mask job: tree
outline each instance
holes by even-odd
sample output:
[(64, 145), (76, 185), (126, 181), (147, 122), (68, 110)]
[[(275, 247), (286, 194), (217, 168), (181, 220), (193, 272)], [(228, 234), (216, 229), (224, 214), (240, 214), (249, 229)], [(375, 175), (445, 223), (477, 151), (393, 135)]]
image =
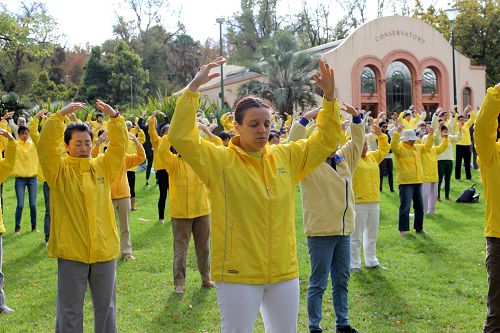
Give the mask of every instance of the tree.
[(9, 91), (17, 91), (23, 93), (29, 89), (35, 76), (36, 70), (32, 67), (40, 67), (40, 64), (36, 64), (36, 61), (45, 59), (51, 56), (54, 49), (58, 42), (59, 37), (56, 33), (57, 22), (49, 15), (46, 8), (42, 3), (34, 2), (21, 2), (21, 11), (17, 14), (10, 13), (4, 10), (0, 14), (0, 82), (4, 90)]
[[(142, 61), (139, 55), (129, 48), (125, 42), (120, 42), (112, 55), (107, 55), (108, 59), (110, 75), (108, 80), (109, 92), (109, 101), (114, 105), (132, 107), (131, 102), (142, 103), (146, 100), (147, 89), (145, 86), (149, 79), (149, 75), (148, 71), (143, 69), (142, 65)], [(132, 85), (132, 95), (133, 101), (130, 100), (131, 83)]]
[(279, 21), (277, 17), (276, 10), (277, 0), (241, 0), (241, 12), (235, 14), (228, 22), (228, 30), (226, 36), (228, 43), (232, 52), (231, 61), (238, 63), (245, 63), (255, 58), (255, 54), (259, 47), (269, 41), (279, 29)]
[[(457, 50), (471, 59), (474, 65), (486, 65), (486, 77), (487, 85), (492, 86), (500, 81), (500, 36), (498, 32), (500, 29), (500, 8), (498, 0), (457, 0), (453, 6), (459, 10), (455, 23), (455, 45)], [(450, 37), (450, 24), (443, 10), (438, 10), (433, 6), (429, 6), (425, 11), (420, 1), (417, 0), (415, 9), (414, 16), (428, 23), (443, 34), (448, 40)]]
[(107, 100), (110, 93), (108, 85), (108, 81), (111, 75), (111, 69), (108, 63), (103, 58), (101, 47), (97, 46), (92, 49), (89, 58), (83, 69), (82, 79), (79, 91), (79, 97), (88, 101), (93, 101), (98, 98), (100, 99)]
[(304, 108), (315, 105), (314, 90), (311, 80), (311, 73), (316, 68), (317, 62), (314, 56), (306, 52), (299, 52), (298, 44), (293, 35), (284, 31), (277, 33), (272, 43), (268, 43), (263, 49), (265, 60), (250, 68), (250, 69), (263, 75), (267, 82), (251, 81), (241, 86), (239, 90), (240, 97), (250, 94), (257, 94), (272, 101), (281, 115), (292, 114), (294, 108)]
[(183, 87), (193, 79), (197, 72), (201, 64), (201, 59), (202, 55), (200, 51), (200, 44), (196, 42), (188, 35), (179, 35), (173, 42), (169, 44), (168, 65), (170, 73), (169, 78), (172, 83), (179, 88)]

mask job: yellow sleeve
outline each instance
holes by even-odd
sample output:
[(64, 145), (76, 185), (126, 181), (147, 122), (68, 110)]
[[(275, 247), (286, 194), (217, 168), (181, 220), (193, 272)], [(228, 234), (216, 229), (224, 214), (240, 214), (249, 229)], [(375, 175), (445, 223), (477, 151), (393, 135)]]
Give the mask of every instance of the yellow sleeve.
[(64, 129), (64, 117), (58, 111), (48, 118), (41, 132), (37, 148), (39, 160), (45, 178), (49, 186), (50, 187), (55, 186), (57, 180), (62, 158), (60, 151), (60, 146), (63, 141)]
[(90, 113), (87, 113), (86, 120), (86, 122), (91, 123), (92, 119), (92, 112), (88, 112)]
[(392, 138), (390, 148), (391, 146), (392, 154), (393, 152), (396, 156), (399, 155), (400, 151), (399, 147), (400, 141), (400, 133), (396, 131), (395, 131)]
[(136, 154), (127, 154), (125, 158), (126, 169), (128, 170), (129, 169), (139, 165), (146, 159), (145, 151), (142, 145), (143, 144), (136, 144)]
[(4, 152), (5, 158), (1, 159), (0, 162), (0, 183), (4, 182), (6, 178), (8, 178), (12, 172), (12, 171), (14, 167), (17, 153), (17, 141), (15, 140), (9, 141)]
[(378, 145), (377, 150), (371, 153), (374, 157), (377, 163), (380, 164), (384, 159), (390, 150), (390, 148), (387, 135), (383, 133), (381, 133), (381, 134), (377, 136)]
[(39, 118), (34, 116), (28, 124), (28, 127), (31, 139), (37, 146), (40, 136), (40, 134), (38, 128), (39, 122)]
[(108, 124), (108, 129), (109, 143), (105, 154), (97, 157), (96, 165), (103, 169), (106, 173), (111, 185), (120, 171), (120, 167), (124, 161), (129, 138), (124, 119), (121, 115), (115, 118), (111, 118)]
[(290, 163), (291, 171), (296, 180), (300, 180), (320, 165), (332, 152), (336, 150), (341, 129), (340, 116), (340, 107), (336, 98), (333, 102), (323, 98), (323, 106), (317, 117), (317, 130), (306, 140), (301, 140), (284, 145), (279, 145), (277, 149), (288, 149), (290, 154)]
[(500, 87), (497, 86), (489, 88), (477, 117), (475, 124), (474, 136), (476, 149), (479, 157), (482, 163), (490, 164), (494, 161), (496, 150), (498, 119), (500, 112)]
[(438, 155), (444, 152), (447, 148), (449, 143), (449, 139), (448, 138), (444, 138), (446, 139), (443, 139), (440, 145), (434, 147), (436, 154)]
[(433, 146), (434, 139), (434, 135), (433, 134), (429, 134), (427, 137), (425, 144), (423, 146), (424, 151), (429, 152), (430, 152)]
[(148, 133), (150, 137), (150, 140), (152, 145), (155, 150), (158, 149), (159, 142), (160, 137), (158, 135), (156, 128), (156, 122), (154, 117), (150, 117), (148, 120)]
[(474, 124), (476, 117), (474, 110), (471, 110), (470, 113), (470, 117), (465, 124), (467, 127), (467, 128), (471, 129), (469, 128)]
[(91, 157), (94, 158), (98, 157), (99, 155), (99, 148), (100, 146), (96, 144), (93, 144), (93, 146), (91, 150)]
[(166, 169), (168, 173), (172, 173), (175, 164), (174, 164), (176, 156), (170, 151), (171, 144), (167, 138), (162, 138), (158, 147), (157, 154), (161, 154), (166, 156), (165, 160), (166, 164)]
[(144, 140), (146, 140), (144, 131), (141, 129), (140, 129), (137, 135), (138, 140), (141, 145), (146, 141)]
[(168, 139), (175, 148), (198, 175), (202, 181), (209, 187), (211, 186), (212, 176), (215, 176), (218, 170), (221, 170), (222, 166), (226, 164), (226, 158), (225, 147), (220, 147), (201, 138), (197, 126), (195, 125), (196, 113), (200, 103), (199, 99), (200, 93), (186, 89), (177, 100), (176, 107), (172, 119), (168, 135)]
[(215, 135), (210, 135), (212, 136), (208, 136), (207, 140), (210, 142), (211, 142), (218, 146), (223, 146), (223, 142), (221, 138), (219, 136)]

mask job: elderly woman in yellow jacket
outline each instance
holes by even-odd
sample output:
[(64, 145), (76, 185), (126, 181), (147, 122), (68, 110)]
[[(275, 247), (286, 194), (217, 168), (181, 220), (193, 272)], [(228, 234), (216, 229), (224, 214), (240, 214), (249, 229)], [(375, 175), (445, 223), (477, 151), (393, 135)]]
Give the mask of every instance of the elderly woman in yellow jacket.
[[(438, 174), (438, 167), (437, 156), (442, 153), (447, 149), (449, 142), (447, 132), (442, 132), (442, 138), (440, 146), (433, 146), (430, 151), (423, 150), (421, 155), (422, 169), (422, 192), (424, 213), (429, 214), (435, 214), (435, 204), (437, 200), (438, 192), (438, 183), (439, 179)], [(424, 142), (428, 140), (428, 136), (424, 136), (422, 140)]]
[[(113, 206), (118, 217), (120, 232), (120, 247), (121, 259), (128, 261), (129, 260), (135, 260), (135, 258), (132, 254), (132, 245), (130, 231), (129, 214), (131, 210), (130, 194), (130, 190), (126, 173), (130, 169), (136, 167), (142, 163), (146, 157), (144, 148), (135, 135), (129, 133), (128, 136), (130, 141), (134, 143), (136, 151), (133, 154), (127, 153), (118, 175), (114, 181), (111, 188), (111, 195)], [(109, 139), (106, 131), (103, 131), (96, 141), (96, 145), (92, 147), (91, 156), (94, 158), (98, 157), (100, 150), (100, 146), (104, 143), (109, 143)]]
[[(173, 242), (174, 254), (173, 266), (174, 292), (183, 294), (185, 285), (187, 252), (191, 233), (194, 238), (198, 269), (200, 273), (203, 287), (210, 288), (214, 287), (210, 277), (210, 205), (206, 187), (198, 176), (185, 160), (178, 154), (174, 153), (175, 151), (168, 141), (164, 139), (158, 149), (158, 154), (165, 154), (166, 165), (169, 176), (170, 193), (169, 200), (169, 215), (172, 219)], [(213, 136), (218, 139), (218, 144), (223, 145), (219, 137)]]
[(318, 117), (318, 131), (306, 140), (285, 144), (267, 145), (268, 135), (271, 129), (271, 108), (268, 101), (255, 97), (246, 97), (239, 101), (235, 108), (235, 128), (239, 135), (232, 138), (228, 147), (217, 146), (200, 138), (195, 122), (200, 96), (197, 88), (220, 74), (209, 72), (224, 63), (226, 59), (219, 57), (208, 65), (204, 65), (178, 99), (168, 135), (170, 142), (197, 174), (209, 190), (211, 205), (211, 247), (212, 277), (216, 284), (222, 323), (222, 332), (252, 332), (260, 308), (266, 332), (296, 332), (299, 298), (298, 267), (296, 251), (294, 195), (297, 182), (321, 164), (331, 152), (335, 150), (340, 129), (339, 108), (334, 96), (333, 70), (320, 60), (321, 73), (314, 76), (317, 83), (324, 91), (323, 108)]
[(19, 126), (18, 131), (17, 157), (13, 172), (13, 176), (15, 177), (15, 189), (17, 204), (15, 214), (15, 232), (20, 233), (22, 214), (24, 206), (25, 190), (27, 187), (29, 200), (31, 223), (31, 230), (36, 232), (37, 216), (37, 208), (36, 204), (38, 188), (38, 182), (37, 178), (38, 170), (38, 157), (36, 145), (30, 138), (29, 129), (24, 126)]
[(148, 131), (153, 149), (154, 153), (153, 158), (153, 164), (159, 189), (159, 196), (157, 205), (158, 207), (158, 221), (160, 225), (164, 223), (165, 206), (169, 187), (169, 176), (166, 167), (166, 155), (157, 153), (159, 145), (164, 141), (167, 140), (167, 136), (169, 125), (165, 125), (160, 130), (160, 135), (158, 135), (157, 128), (157, 121), (156, 116), (160, 114), (164, 116), (162, 112), (156, 109), (148, 119)]
[[(300, 181), (300, 186), (302, 194), (303, 220), (309, 252), (311, 271), (307, 293), (307, 303), (310, 332), (321, 332), (322, 308), (323, 295), (328, 285), (328, 279), (331, 275), (332, 285), (332, 297), (336, 318), (336, 331), (340, 333), (348, 332), (353, 333), (359, 332), (350, 326), (348, 314), (348, 283), (350, 276), (350, 254), (351, 234), (354, 228), (355, 213), (354, 208), (354, 194), (352, 186), (352, 178), (361, 156), (364, 139), (365, 125), (362, 121), (362, 117), (354, 107), (346, 104), (342, 110), (352, 115), (352, 123), (350, 127), (351, 139), (328, 157), (321, 165)], [(314, 109), (305, 114), (300, 121), (293, 124), (290, 132), (289, 141), (295, 141), (306, 137), (306, 124), (316, 116), (319, 109)]]
[[(93, 298), (95, 332), (103, 333), (116, 332), (116, 258), (119, 254), (119, 242), (110, 193), (112, 184), (119, 172), (124, 159), (128, 140), (123, 118), (108, 105), (98, 100), (97, 107), (111, 117), (107, 127), (110, 141), (106, 154), (95, 158), (90, 158), (93, 132), (87, 123), (72, 123), (64, 128), (64, 116), (84, 107), (84, 103), (71, 103), (49, 117), (41, 131), (38, 148), (41, 166), (51, 191), (51, 224), (48, 251), (49, 257), (58, 258), (58, 284), (56, 318), (56, 332), (83, 332), (83, 307), (86, 287), (88, 282)], [(62, 158), (58, 148), (64, 142), (68, 154)]]
[[(16, 159), (16, 142), (11, 134), (7, 131), (3, 129), (0, 129), (0, 136), (7, 140), (6, 148), (4, 153), (6, 158), (0, 160), (0, 183), (2, 183), (11, 173), (14, 167)], [(7, 314), (13, 312), (14, 310), (7, 306), (5, 301), (5, 297), (3, 289), (3, 278), (2, 267), (3, 245), (3, 235), (6, 231), (3, 223), (1, 207), (0, 205), (0, 314)]]
[(500, 260), (500, 207), (499, 203), (500, 199), (500, 121), (500, 82), (494, 87), (490, 87), (487, 91), (487, 93), (477, 117), (474, 134), (475, 144), (479, 159), (481, 177), (484, 187), (484, 195), (486, 204), (485, 213), (486, 260), (486, 265), (488, 276), (488, 288), (487, 313), (484, 325), (484, 332), (489, 333), (498, 332), (500, 325), (500, 279), (498, 278), (500, 273), (500, 268), (498, 264)]
[(355, 198), (355, 210), (356, 214), (354, 231), (351, 237), (351, 270), (360, 270), (361, 266), (360, 250), (362, 245), (364, 254), (365, 266), (369, 268), (375, 268), (382, 267), (379, 262), (376, 255), (376, 243), (378, 235), (378, 230), (380, 210), (380, 173), (379, 164), (384, 160), (390, 149), (388, 141), (388, 136), (382, 132), (381, 128), (377, 125), (372, 125), (373, 133), (377, 136), (378, 146), (375, 151), (368, 151), (368, 144), (364, 142), (361, 158), (354, 173), (353, 180), (353, 186)]
[(424, 214), (422, 192), (423, 175), (421, 158), (423, 151), (431, 151), (433, 141), (433, 129), (429, 126), (428, 130), (429, 134), (425, 144), (415, 144), (418, 138), (414, 130), (408, 129), (403, 131), (405, 124), (400, 124), (397, 129), (392, 138), (391, 145), (391, 149), (396, 161), (396, 174), (399, 185), (400, 206), (399, 209), (399, 229), (401, 238), (407, 236), (409, 229), (409, 214), (411, 203), (413, 200), (414, 214), (414, 228), (417, 234), (421, 234), (425, 233), (423, 228)]

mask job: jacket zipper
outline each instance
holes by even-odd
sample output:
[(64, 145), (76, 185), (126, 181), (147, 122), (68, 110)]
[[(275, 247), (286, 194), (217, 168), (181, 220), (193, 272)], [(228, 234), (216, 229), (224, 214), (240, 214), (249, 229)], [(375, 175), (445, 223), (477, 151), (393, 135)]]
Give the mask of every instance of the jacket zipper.
[(342, 225), (342, 235), (345, 236), (345, 217), (348, 207), (349, 207), (348, 202), (348, 181), (345, 177), (344, 180), (346, 185), (345, 190), (346, 206), (343, 214)]
[(227, 239), (228, 233), (228, 214), (227, 209), (228, 211), (227, 204), (227, 195), (226, 180), (224, 171), (222, 171), (222, 176), (224, 188), (225, 214), (224, 243), (224, 257), (222, 263), (222, 272), (221, 277), (223, 282), (224, 280), (225, 271), (225, 267), (227, 256), (227, 251), (228, 251), (227, 247), (228, 237)]

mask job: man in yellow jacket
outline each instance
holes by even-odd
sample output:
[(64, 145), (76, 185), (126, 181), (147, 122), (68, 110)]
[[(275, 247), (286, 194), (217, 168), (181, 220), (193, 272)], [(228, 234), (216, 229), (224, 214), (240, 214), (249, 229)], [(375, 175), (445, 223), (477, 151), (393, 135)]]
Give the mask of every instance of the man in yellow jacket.
[(31, 231), (36, 231), (37, 217), (37, 206), (36, 206), (38, 187), (38, 182), (37, 178), (38, 170), (38, 156), (35, 143), (30, 139), (29, 130), (26, 126), (18, 126), (18, 139), (16, 163), (14, 167), (13, 174), (15, 178), (15, 189), (17, 204), (15, 214), (15, 232), (20, 233), (22, 214), (24, 206), (25, 190), (27, 187), (28, 193), (30, 210), (31, 226)]
[[(322, 318), (322, 299), (328, 284), (328, 276), (332, 276), (332, 290), (333, 304), (336, 316), (336, 331), (354, 333), (359, 332), (350, 326), (348, 314), (348, 283), (350, 276), (350, 254), (351, 234), (354, 228), (355, 213), (354, 208), (354, 193), (352, 187), (352, 177), (360, 159), (365, 136), (364, 130), (365, 126), (359, 113), (354, 107), (346, 104), (342, 110), (352, 115), (353, 121), (351, 128), (351, 139), (336, 151), (324, 162), (312, 172), (300, 181), (300, 186), (302, 195), (303, 219), (310, 257), (311, 273), (307, 293), (307, 303), (309, 322), (309, 332), (314, 333), (323, 332), (320, 325)], [(294, 123), (290, 131), (289, 141), (295, 141), (306, 137), (306, 126), (310, 120), (316, 117), (319, 109), (315, 109), (306, 113), (299, 121)]]
[(488, 287), (487, 314), (484, 325), (484, 333), (500, 332), (500, 267), (498, 263), (500, 259), (500, 181), (500, 134), (500, 83), (493, 87), (489, 88), (478, 115), (475, 127), (474, 138), (479, 160), (481, 177), (484, 185), (484, 193), (486, 205), (485, 216), (486, 258), (486, 265), (488, 276)]
[(414, 130), (408, 129), (403, 131), (404, 125), (400, 124), (397, 129), (392, 138), (391, 145), (391, 149), (396, 161), (396, 173), (399, 186), (400, 205), (399, 210), (399, 229), (401, 238), (407, 236), (409, 229), (409, 214), (411, 203), (413, 200), (414, 214), (414, 228), (417, 234), (425, 233), (423, 228), (424, 214), (422, 192), (423, 175), (421, 158), (423, 150), (430, 151), (434, 140), (432, 127), (428, 127), (429, 134), (425, 144), (414, 144), (418, 139)]
[[(5, 154), (5, 158), (0, 160), (0, 183), (2, 183), (11, 173), (14, 167), (16, 159), (16, 142), (11, 134), (6, 130), (0, 128), (0, 136), (8, 141), (4, 154)], [(13, 312), (14, 310), (7, 306), (5, 301), (5, 297), (3, 289), (3, 278), (2, 267), (3, 245), (3, 235), (6, 231), (3, 223), (1, 207), (0, 205), (0, 314), (7, 314)]]
[[(83, 306), (87, 282), (91, 289), (95, 320), (94, 324), (95, 332), (102, 333), (116, 333), (116, 258), (119, 254), (119, 244), (110, 192), (111, 186), (119, 171), (124, 159), (128, 139), (123, 118), (107, 104), (97, 99), (97, 107), (111, 117), (108, 126), (110, 144), (105, 155), (90, 159), (93, 137), (92, 129), (85, 123), (72, 123), (65, 128), (63, 122), (66, 115), (84, 107), (84, 103), (71, 103), (49, 117), (41, 132), (38, 147), (40, 163), (51, 191), (50, 201), (51, 223), (48, 251), (49, 257), (58, 258), (58, 285), (56, 319), (56, 332), (83, 332)], [(61, 157), (59, 148), (63, 141), (68, 152), (67, 156)]]

